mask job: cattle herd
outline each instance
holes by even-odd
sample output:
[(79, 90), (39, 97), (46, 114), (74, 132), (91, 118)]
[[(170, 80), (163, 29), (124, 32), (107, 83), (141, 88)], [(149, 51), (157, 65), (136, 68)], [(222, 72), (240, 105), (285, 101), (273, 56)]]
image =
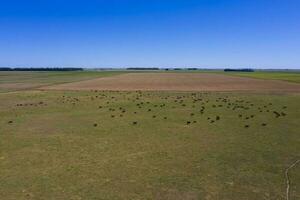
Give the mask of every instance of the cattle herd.
[[(208, 124), (215, 124), (230, 116), (234, 116), (241, 121), (240, 126), (244, 128), (250, 128), (256, 117), (260, 117), (259, 127), (265, 127), (269, 124), (264, 119), (264, 114), (269, 113), (275, 118), (279, 118), (287, 116), (286, 110), (288, 106), (282, 105), (275, 105), (271, 102), (265, 103), (257, 103), (252, 102), (245, 97), (245, 99), (241, 96), (235, 96), (227, 93), (221, 94), (206, 92), (180, 93), (129, 91), (131, 92), (103, 91), (93, 90), (89, 92), (80, 93), (74, 92), (66, 92), (56, 99), (57, 105), (69, 106), (73, 109), (80, 108), (80, 106), (93, 106), (93, 110), (100, 112), (101, 117), (118, 118), (125, 118), (130, 115), (137, 116), (141, 115), (148, 116), (149, 120), (161, 120), (165, 122), (176, 114), (186, 116), (185, 120), (180, 123), (186, 126), (190, 126), (202, 120), (207, 121)], [(16, 104), (17, 108), (30, 106), (33, 107), (47, 106), (49, 104), (44, 101), (39, 101), (35, 103), (20, 103)], [(136, 120), (131, 121), (129, 124), (136, 126), (141, 123), (136, 116)], [(98, 122), (91, 122), (92, 126), (97, 127), (101, 124)], [(7, 123), (13, 123), (12, 119)]]
[[(153, 119), (168, 120), (167, 112), (163, 112), (164, 109), (175, 110), (184, 112), (189, 112), (188, 119), (187, 119), (181, 123), (188, 125), (197, 123), (197, 120), (206, 120), (210, 124), (217, 123), (227, 116), (229, 111), (231, 115), (236, 115), (236, 117), (243, 120), (244, 124), (241, 125), (245, 128), (249, 128), (251, 125), (251, 120), (265, 113), (271, 113), (275, 118), (284, 117), (287, 115), (286, 110), (288, 106), (274, 106), (272, 102), (257, 105), (249, 100), (238, 97), (231, 97), (228, 93), (222, 96), (207, 92), (187, 93), (178, 93), (140, 92), (142, 91), (129, 92), (101, 91), (93, 90), (92, 93), (79, 97), (70, 96), (64, 95), (59, 98), (62, 104), (71, 104), (75, 107), (81, 104), (81, 100), (86, 104), (95, 104), (99, 103), (95, 109), (108, 111), (111, 118), (121, 118), (131, 114), (135, 115), (151, 113), (149, 119)], [(260, 125), (263, 127), (267, 126), (267, 121), (261, 121)], [(133, 125), (138, 125), (139, 121), (135, 120), (130, 123)], [(224, 110), (228, 110), (225, 114)], [(99, 124), (95, 123), (95, 127)]]

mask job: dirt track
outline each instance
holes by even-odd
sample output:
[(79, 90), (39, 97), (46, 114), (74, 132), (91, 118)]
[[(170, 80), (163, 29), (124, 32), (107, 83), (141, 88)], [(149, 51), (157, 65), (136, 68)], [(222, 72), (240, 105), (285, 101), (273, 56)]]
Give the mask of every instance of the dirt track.
[(178, 91), (271, 91), (294, 92), (300, 92), (300, 84), (285, 82), (282, 81), (266, 80), (230, 76), (218, 74), (192, 73), (130, 73), (109, 77), (101, 78), (90, 80), (44, 87), (41, 89), (62, 90), (104, 90), (127, 91), (137, 90)]

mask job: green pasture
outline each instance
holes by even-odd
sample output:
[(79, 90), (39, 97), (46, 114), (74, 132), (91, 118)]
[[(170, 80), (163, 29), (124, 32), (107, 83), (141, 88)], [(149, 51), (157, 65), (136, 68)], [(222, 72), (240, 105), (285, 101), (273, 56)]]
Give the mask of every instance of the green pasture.
[[(267, 94), (219, 93), (133, 92), (113, 92), (91, 91), (87, 92), (24, 91), (12, 93), (0, 93), (0, 199), (165, 199), (223, 199), (227, 200), (256, 199), (284, 199), (286, 190), (285, 169), (299, 157), (300, 145), (300, 96), (291, 94), (277, 95)], [(290, 171), (291, 185), (290, 194), (292, 199), (298, 199), (300, 195), (300, 167), (295, 167)]]
[[(256, 71), (254, 72), (222, 72), (221, 73), (230, 75), (247, 77), (254, 78), (264, 79), (269, 80), (278, 80), (287, 81), (291, 82), (300, 83), (300, 72), (293, 71), (295, 72), (289, 71)], [(216, 72), (216, 73), (220, 73), (221, 72)]]

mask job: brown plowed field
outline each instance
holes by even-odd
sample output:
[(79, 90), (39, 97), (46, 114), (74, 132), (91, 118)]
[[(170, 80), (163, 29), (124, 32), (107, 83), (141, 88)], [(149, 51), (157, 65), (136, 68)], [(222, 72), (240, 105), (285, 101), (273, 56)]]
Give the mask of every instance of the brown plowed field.
[(77, 82), (44, 87), (41, 89), (64, 90), (104, 90), (127, 91), (137, 90), (156, 91), (269, 91), (292, 92), (300, 92), (300, 84), (286, 82), (282, 81), (264, 80), (241, 77), (229, 76), (220, 74), (200, 73), (130, 73), (109, 77), (101, 78), (90, 80)]

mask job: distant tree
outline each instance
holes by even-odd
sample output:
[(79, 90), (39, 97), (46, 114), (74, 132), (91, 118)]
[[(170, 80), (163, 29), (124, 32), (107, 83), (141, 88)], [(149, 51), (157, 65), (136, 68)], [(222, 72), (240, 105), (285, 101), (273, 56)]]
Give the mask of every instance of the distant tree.
[(254, 70), (249, 68), (241, 69), (233, 69), (228, 68), (224, 69), (224, 72), (254, 72)]
[(186, 68), (189, 70), (199, 70), (196, 68)]
[(159, 68), (140, 68), (136, 67), (138, 68), (133, 67), (131, 68), (127, 68), (127, 70), (159, 70)]

